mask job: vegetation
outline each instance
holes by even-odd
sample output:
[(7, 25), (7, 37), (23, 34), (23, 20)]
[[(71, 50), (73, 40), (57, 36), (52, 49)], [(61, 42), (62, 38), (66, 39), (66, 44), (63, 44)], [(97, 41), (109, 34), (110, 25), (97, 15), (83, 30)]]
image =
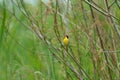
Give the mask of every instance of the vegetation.
[(1, 63), (0, 70), (0, 80), (120, 80), (120, 41), (120, 2), (117, 0), (71, 0), (72, 8), (70, 12), (66, 17), (68, 21), (69, 25), (68, 31), (69, 41), (70, 41), (67, 49), (63, 43), (64, 36), (66, 35), (66, 26), (63, 21), (61, 12), (60, 11), (60, 6), (52, 4), (48, 5), (44, 4), (41, 0), (37, 2), (39, 4), (33, 5), (24, 2), (24, 0), (3, 0), (0, 4), (0, 65)]

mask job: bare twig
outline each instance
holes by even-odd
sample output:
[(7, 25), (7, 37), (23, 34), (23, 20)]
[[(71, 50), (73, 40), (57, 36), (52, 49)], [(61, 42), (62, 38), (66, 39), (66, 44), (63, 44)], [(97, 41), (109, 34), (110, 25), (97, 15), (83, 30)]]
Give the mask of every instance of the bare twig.
[(92, 3), (87, 0), (85, 0), (83, 1), (90, 5), (92, 6), (90, 7), (92, 7), (98, 11), (99, 12), (106, 16), (111, 16), (117, 20), (120, 21), (120, 19), (119, 19), (106, 11), (98, 6)]

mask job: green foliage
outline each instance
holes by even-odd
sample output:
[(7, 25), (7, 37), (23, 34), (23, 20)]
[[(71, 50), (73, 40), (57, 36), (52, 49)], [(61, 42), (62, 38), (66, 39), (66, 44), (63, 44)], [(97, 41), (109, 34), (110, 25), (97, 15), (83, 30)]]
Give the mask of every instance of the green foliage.
[[(59, 12), (59, 8), (53, 5), (49, 10), (45, 4), (40, 1), (35, 7), (31, 5), (23, 2), (24, 0), (17, 1), (11, 0), (9, 1), (11, 5), (8, 5), (7, 0), (3, 0), (3, 3), (0, 3), (0, 65), (1, 63), (0, 70), (0, 80), (80, 80), (81, 78), (84, 80), (120, 80), (119, 74), (120, 66), (119, 67), (120, 55), (120, 49), (119, 38), (115, 29), (113, 25), (120, 25), (119, 20), (120, 19), (119, 10), (115, 3), (110, 7), (112, 18), (115, 15), (114, 19), (115, 19), (115, 23), (109, 20), (111, 16), (107, 16), (99, 11), (90, 6), (90, 4), (84, 1), (80, 0), (72, 0), (72, 6), (71, 14), (65, 15), (67, 17), (69, 25), (69, 29), (68, 33), (70, 42), (68, 48), (65, 47), (62, 42), (65, 35), (66, 26), (62, 18), (62, 14)], [(104, 0), (95, 1), (95, 3), (98, 4), (100, 9), (103, 8), (103, 13), (105, 8), (106, 11), (106, 6)], [(111, 4), (112, 0), (108, 3)], [(93, 6), (97, 7), (94, 3)], [(93, 15), (91, 14), (93, 10)], [(92, 0), (89, 1), (92, 3)], [(107, 54), (107, 60), (106, 56)]]

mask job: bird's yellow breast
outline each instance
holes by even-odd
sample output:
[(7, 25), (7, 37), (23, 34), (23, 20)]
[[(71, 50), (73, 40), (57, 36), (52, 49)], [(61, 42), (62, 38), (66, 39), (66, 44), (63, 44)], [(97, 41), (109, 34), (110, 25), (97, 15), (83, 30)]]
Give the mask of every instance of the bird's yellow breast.
[(69, 42), (68, 38), (66, 36), (63, 41), (63, 43), (67, 46)]

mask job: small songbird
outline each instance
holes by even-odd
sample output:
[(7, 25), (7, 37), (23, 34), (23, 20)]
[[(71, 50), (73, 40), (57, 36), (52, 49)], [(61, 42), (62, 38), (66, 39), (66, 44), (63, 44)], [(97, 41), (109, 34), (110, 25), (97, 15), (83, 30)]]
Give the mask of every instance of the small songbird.
[(68, 35), (65, 35), (63, 42), (65, 46), (68, 46), (69, 42), (69, 41), (68, 37), (69, 39)]

